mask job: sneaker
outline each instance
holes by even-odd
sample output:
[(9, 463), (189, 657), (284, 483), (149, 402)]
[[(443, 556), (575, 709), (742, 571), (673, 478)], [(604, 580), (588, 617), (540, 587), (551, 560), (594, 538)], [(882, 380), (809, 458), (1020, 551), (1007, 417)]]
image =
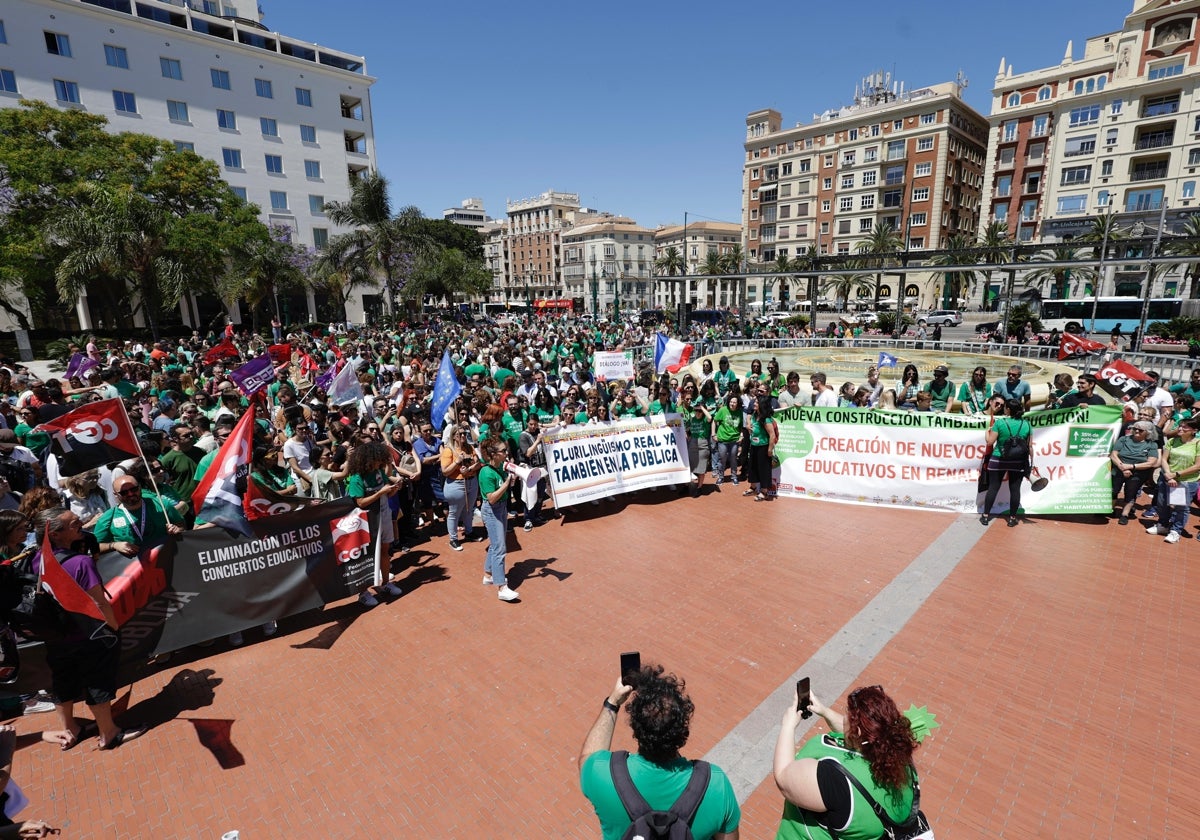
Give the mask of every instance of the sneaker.
[(488, 574), (484, 574), (482, 580), (483, 585), (487, 586), (494, 585), (494, 581), (492, 576)]
[(1124, 515), (1120, 515), (1118, 519), (1118, 524), (1123, 526), (1127, 525), (1129, 521), (1129, 517)]
[(462, 552), (463, 548), (459, 541), (455, 539), (451, 539), (449, 542), (449, 546), (452, 550)]
[(1180, 532), (1176, 531), (1171, 531), (1165, 536), (1164, 542), (1173, 544), (1178, 542), (1181, 537)]
[(1169, 530), (1165, 527), (1160, 525), (1154, 525), (1146, 528), (1146, 533), (1150, 535), (1164, 536), (1168, 534)]
[(739, 482), (739, 480), (736, 476), (732, 478), (732, 482), (733, 486), (738, 486)]
[(236, 632), (228, 637), (229, 642), (232, 647), (238, 647), (242, 645), (244, 641), (244, 638), (242, 632)]
[(523, 529), (524, 532), (531, 532), (534, 528), (532, 521), (527, 520), (524, 524)]
[(24, 701), (22, 714), (29, 715), (54, 711), (56, 707), (54, 703), (48, 700), (35, 697)]
[(360, 604), (367, 608), (371, 608), (377, 606), (379, 602), (378, 602), (377, 598), (368, 591), (363, 591), (358, 598)]
[(393, 582), (389, 581), (380, 587), (380, 592), (392, 597), (399, 597), (403, 594), (403, 590)]
[(498, 592), (498, 598), (503, 601), (510, 602), (517, 600), (519, 597), (519, 592), (511, 589), (506, 585), (501, 587)]
[(1155, 507), (1151, 507), (1144, 510), (1142, 516), (1143, 518), (1150, 519), (1156, 518), (1158, 516), (1158, 512)]
[(273, 620), (267, 622), (262, 625), (262, 630), (265, 637), (271, 637), (277, 633), (277, 622)]

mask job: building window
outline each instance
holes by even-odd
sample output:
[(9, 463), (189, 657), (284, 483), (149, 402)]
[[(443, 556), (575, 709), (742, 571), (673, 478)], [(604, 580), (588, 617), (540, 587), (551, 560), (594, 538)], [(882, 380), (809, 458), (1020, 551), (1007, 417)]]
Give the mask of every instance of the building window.
[(927, 125), (934, 124), (936, 119), (936, 113), (927, 113), (920, 115), (920, 125)]
[(325, 228), (312, 228), (313, 240), (313, 245), (316, 250), (323, 250), (328, 246), (329, 236), (329, 231)]
[(1099, 121), (1100, 105), (1092, 105), (1072, 109), (1069, 114), (1069, 125), (1073, 127), (1077, 126), (1092, 125)]
[(53, 82), (55, 92), (56, 100), (60, 102), (79, 104), (80, 100), (79, 89), (76, 82), (56, 79)]
[(273, 86), (270, 80), (261, 79), (255, 78), (255, 89), (257, 97), (266, 98), (273, 98)]
[(317, 143), (317, 132), (315, 126), (302, 124), (300, 127), (300, 135), (302, 142), (309, 143)]
[(271, 209), (277, 211), (286, 211), (289, 209), (288, 204), (287, 193), (283, 191), (270, 191), (270, 199)]
[(784, 176), (788, 176), (792, 174), (793, 166), (791, 162), (786, 162), (781, 165), (781, 174)]
[(911, 216), (911, 227), (919, 227), (927, 225), (927, 214), (923, 212), (919, 213), (913, 213)]
[(999, 177), (997, 180), (996, 195), (1000, 197), (1006, 197), (1011, 195), (1012, 179), (1012, 175), (1005, 175)]
[(1166, 78), (1182, 74), (1184, 69), (1184, 60), (1176, 60), (1171, 62), (1150, 67), (1147, 74), (1148, 80), (1153, 80)]
[(1097, 207), (1102, 208), (1109, 206), (1111, 201), (1111, 197), (1109, 191), (1103, 190), (1097, 194)]
[(277, 122), (274, 118), (260, 117), (260, 123), (261, 135), (269, 137), (278, 137), (278, 129)]
[(1034, 117), (1031, 136), (1036, 137), (1044, 136), (1047, 132), (1048, 128), (1048, 115), (1039, 115)]
[(887, 167), (885, 174), (885, 184), (890, 185), (899, 184), (904, 182), (905, 167), (902, 165), (895, 165)]
[(1173, 114), (1179, 112), (1180, 94), (1176, 92), (1165, 96), (1149, 97), (1145, 99), (1142, 113), (1142, 117), (1149, 117)]
[(1078, 194), (1074, 195), (1060, 196), (1057, 201), (1057, 212), (1061, 214), (1074, 213), (1080, 213), (1086, 211), (1087, 199), (1087, 194)]
[(1014, 107), (1020, 104), (1020, 94), (1013, 92), (1008, 98), (1007, 103), (1008, 107)]
[(902, 190), (896, 189), (883, 192), (883, 208), (899, 208), (902, 204)]
[(310, 179), (321, 179), (321, 165), (319, 161), (313, 160), (305, 160), (304, 163), (306, 177)]
[(136, 98), (134, 93), (125, 91), (114, 90), (112, 93), (113, 97), (114, 107), (118, 112), (137, 114)]
[(1185, 199), (1191, 199), (1195, 197), (1195, 181), (1185, 181), (1183, 184), (1181, 196)]
[(237, 126), (236, 115), (234, 111), (222, 109), (217, 109), (217, 119), (219, 128), (229, 130), (236, 130)]
[(176, 152), (195, 152), (194, 143), (187, 141), (174, 141), (174, 145)]
[(1112, 146), (1117, 144), (1119, 131), (1117, 128), (1107, 129), (1105, 141), (1106, 146)]
[(838, 235), (846, 235), (851, 233), (851, 220), (847, 219), (838, 221)]
[(873, 209), (875, 205), (875, 195), (870, 194), (860, 196), (860, 209), (863, 210)]
[(853, 196), (844, 196), (839, 199), (839, 211), (849, 211), (853, 209)]
[(832, 189), (832, 178), (824, 178), (822, 182), (822, 190), (828, 190)]
[(174, 122), (180, 122), (185, 123), (189, 122), (189, 113), (188, 106), (186, 102), (171, 100), (167, 100), (167, 106), (169, 119)]
[(1009, 209), (1009, 205), (1006, 203), (997, 205), (993, 209), (993, 215), (995, 220), (999, 222), (1005, 222), (1007, 219)]
[(212, 87), (227, 90), (231, 90), (230, 73), (226, 70), (212, 68), (210, 72)]
[(852, 189), (854, 185), (854, 175), (843, 175), (841, 181), (841, 189)]
[(1113, 170), (1113, 160), (1104, 160), (1101, 164), (1101, 177), (1111, 177)]
[(886, 160), (895, 160), (902, 159), (905, 155), (905, 140), (898, 140), (887, 142)]
[(271, 174), (283, 174), (283, 170), (282, 157), (278, 155), (266, 154), (265, 161), (266, 171)]
[(801, 173), (803, 173), (811, 171), (811, 158), (807, 158), (800, 161), (798, 171)]
[(859, 220), (859, 233), (870, 233), (873, 225), (873, 220), (870, 218), (863, 218)]
[(1065, 167), (1062, 171), (1060, 185), (1086, 184), (1090, 181), (1092, 168), (1090, 164), (1086, 166), (1070, 167)]
[(306, 107), (312, 107), (312, 94), (310, 89), (301, 88), (297, 87), (295, 90), (296, 96), (296, 101), (298, 105)]
[(921, 137), (923, 138), (918, 138), (916, 147), (917, 151), (928, 151), (933, 149), (934, 145), (934, 141), (933, 137)]
[(864, 150), (864, 163), (872, 163), (878, 161), (878, 147), (873, 146)]
[(65, 57), (72, 57), (69, 36), (44, 30), (44, 36), (46, 48), (48, 53)]
[(316, 216), (320, 216), (324, 215), (324, 209), (325, 201), (323, 196), (310, 194), (309, 197), (309, 202), (310, 214)]
[(106, 65), (122, 69), (129, 69), (127, 50), (122, 47), (110, 45), (104, 45)]
[(1096, 134), (1089, 134), (1070, 137), (1066, 139), (1063, 153), (1065, 157), (1094, 154), (1096, 142)]
[(1051, 90), (1049, 86), (1044, 86), (1037, 92), (1037, 101), (1048, 101), (1051, 97)]
[(0, 68), (0, 92), (4, 92), (16, 94), (19, 93), (14, 71), (10, 69)]
[(821, 204), (821, 208), (822, 212), (826, 213), (831, 212), (831, 200), (823, 200)]
[(1187, 164), (1189, 166), (1196, 166), (1200, 165), (1200, 148), (1194, 148), (1189, 150), (1189, 154)]
[(1017, 140), (1017, 130), (1018, 124), (1016, 120), (1012, 120), (1002, 123), (1002, 142), (1011, 142)]
[(874, 186), (877, 182), (877, 171), (867, 171), (862, 173), (862, 186), (866, 187), (869, 186)]
[(913, 188), (912, 197), (912, 201), (927, 201), (929, 198), (929, 188), (926, 187)]
[(853, 166), (856, 161), (856, 153), (853, 151), (846, 151), (843, 155), (842, 166)]
[(1160, 187), (1146, 190), (1131, 190), (1127, 192), (1125, 208), (1126, 212), (1139, 212), (1159, 209), (1162, 205), (1163, 189)]
[(242, 162), (241, 150), (229, 148), (222, 148), (222, 154), (224, 166), (228, 169), (235, 169), (239, 170), (243, 169)]
[(231, 191), (236, 195), (243, 201), (247, 201), (247, 192), (246, 188), (237, 186), (231, 186)]
[(898, 131), (902, 130), (903, 126), (903, 120), (899, 119), (894, 119), (892, 125), (893, 131)]
[(180, 61), (172, 58), (160, 57), (160, 65), (161, 73), (164, 78), (168, 78), (176, 80), (182, 80), (182, 70)]
[(932, 169), (932, 162), (925, 162), (923, 163), (916, 163), (914, 170), (914, 175), (917, 177), (922, 177), (931, 175)]
[(858, 129), (851, 129), (848, 133), (848, 141), (857, 141), (859, 133)]
[(823, 164), (824, 167), (832, 167), (834, 164), (834, 155), (830, 154), (824, 155)]
[(1119, 115), (1122, 110), (1122, 99), (1113, 100), (1110, 106), (1110, 115), (1115, 116)]
[(1037, 199), (1022, 202), (1021, 209), (1021, 222), (1033, 221), (1036, 219)]
[(7, 44), (6, 33), (3, 20), (0, 20), (0, 44)]

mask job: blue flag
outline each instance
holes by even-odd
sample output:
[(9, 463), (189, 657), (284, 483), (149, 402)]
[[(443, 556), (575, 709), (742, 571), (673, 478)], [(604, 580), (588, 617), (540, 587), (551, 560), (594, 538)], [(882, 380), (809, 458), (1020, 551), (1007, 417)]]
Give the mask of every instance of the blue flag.
[(462, 392), (462, 387), (457, 379), (448, 348), (444, 352), (436, 377), (431, 406), (431, 423), (438, 432), (443, 426), (445, 416), (449, 408)]
[(897, 367), (897, 357), (894, 356), (883, 351), (880, 351), (877, 363), (877, 368), (890, 367)]

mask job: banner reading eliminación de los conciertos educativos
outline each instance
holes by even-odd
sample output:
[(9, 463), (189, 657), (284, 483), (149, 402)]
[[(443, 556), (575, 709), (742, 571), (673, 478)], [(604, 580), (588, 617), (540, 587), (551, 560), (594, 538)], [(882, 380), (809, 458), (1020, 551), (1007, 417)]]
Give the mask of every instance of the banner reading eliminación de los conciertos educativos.
[[(983, 496), (977, 488), (990, 418), (940, 413), (829, 408), (796, 407), (777, 412), (781, 436), (775, 452), (780, 460), (779, 495), (876, 505), (968, 512), (978, 511)], [(1033, 464), (1039, 475), (1050, 479), (1046, 489), (1035, 494), (1027, 482), (1022, 490), (1021, 509), (1028, 514), (1110, 513), (1111, 507), (1110, 452), (1119, 429), (1121, 410), (1116, 406), (1083, 406), (1078, 408), (1031, 412), (1023, 416), (1033, 429)], [(994, 511), (1007, 511), (1008, 490), (1005, 484)]]

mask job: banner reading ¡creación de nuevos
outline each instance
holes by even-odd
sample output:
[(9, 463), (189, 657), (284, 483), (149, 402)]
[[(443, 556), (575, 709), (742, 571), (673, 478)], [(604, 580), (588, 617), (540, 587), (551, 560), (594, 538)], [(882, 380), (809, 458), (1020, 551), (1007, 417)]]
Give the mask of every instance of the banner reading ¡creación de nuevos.
[(543, 442), (550, 487), (557, 508), (644, 488), (681, 483), (690, 478), (685, 432), (680, 415), (672, 414), (602, 423), (571, 426), (545, 434)]
[[(794, 407), (778, 412), (780, 438), (775, 451), (781, 462), (779, 495), (874, 505), (966, 512), (980, 511), (983, 495), (977, 488), (989, 418), (954, 414), (845, 408)], [(1050, 483), (1042, 492), (1033, 492), (1027, 479), (1022, 487), (1021, 508), (1027, 514), (1110, 513), (1111, 507), (1110, 451), (1119, 430), (1121, 411), (1118, 406), (1082, 406), (1078, 408), (1031, 412), (1023, 416), (1033, 428), (1033, 466)], [(993, 512), (1008, 510), (1008, 490), (1005, 482)]]

